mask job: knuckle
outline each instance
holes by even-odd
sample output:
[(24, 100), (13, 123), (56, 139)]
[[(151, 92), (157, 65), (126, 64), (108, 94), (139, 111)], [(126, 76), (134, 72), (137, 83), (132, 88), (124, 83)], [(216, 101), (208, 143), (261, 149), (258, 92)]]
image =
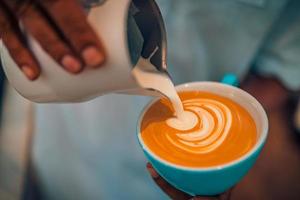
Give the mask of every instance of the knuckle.
[(8, 18), (1, 8), (0, 9), (0, 30), (1, 34), (7, 33), (7, 32), (11, 31), (12, 27), (11, 25), (11, 21), (9, 20), (8, 19)]
[(42, 4), (46, 9), (58, 6), (59, 4), (65, 2), (63, 1), (68, 1), (66, 0), (61, 1), (63, 0), (37, 0), (38, 4), (39, 2), (41, 6)]
[(74, 30), (74, 35), (77, 39), (81, 39), (83, 41), (89, 41), (94, 39), (94, 35), (92, 34), (91, 30), (90, 30), (87, 28), (82, 27), (78, 29), (77, 30), (79, 31)]
[(8, 50), (11, 56), (18, 65), (23, 65), (21, 64), (29, 63), (31, 62), (31, 58), (27, 52), (25, 52), (27, 51), (20, 48), (9, 49), (8, 47)]
[(19, 42), (13, 41), (5, 41), (5, 40), (3, 41), (10, 55), (15, 61), (18, 65), (31, 62), (32, 58), (31, 54), (30, 54), (29, 50), (22, 46)]
[(80, 35), (85, 35), (90, 34), (91, 28), (88, 23), (86, 19), (86, 17), (77, 17), (73, 15), (65, 14), (63, 17), (63, 15), (60, 17), (62, 21), (61, 24), (64, 25), (69, 25), (65, 27), (65, 30), (69, 33), (67, 34)]
[(58, 42), (57, 43), (44, 47), (47, 52), (55, 59), (57, 60), (61, 58), (63, 56), (69, 53), (68, 49), (62, 44), (63, 43)]
[(23, 15), (26, 11), (27, 13), (28, 8), (32, 6), (33, 4), (34, 3), (30, 0), (10, 0), (5, 2), (7, 3), (9, 8), (18, 16), (19, 16)]
[(10, 32), (11, 32), (11, 26), (7, 23), (3, 22), (5, 23), (0, 22), (0, 36), (2, 36)]
[(28, 57), (26, 52), (23, 48), (17, 47), (13, 47), (9, 49), (9, 53), (10, 52), (12, 57), (13, 57), (17, 60), (24, 60), (24, 58)]
[(38, 0), (38, 2), (46, 6), (53, 6), (60, 2), (60, 0)]
[(25, 49), (15, 49), (13, 50), (8, 50), (12, 58), (18, 66), (28, 65), (32, 67), (34, 67), (38, 64), (37, 63), (29, 50)]
[(75, 30), (72, 32), (70, 34), (74, 43), (77, 48), (81, 49), (89, 45), (93, 44), (97, 44), (97, 37), (93, 33), (91, 29), (85, 28), (79, 29), (80, 30), (79, 32), (77, 28), (77, 31)]
[(68, 53), (69, 53), (69, 51), (67, 47), (60, 39), (53, 37), (50, 36), (45, 33), (37, 33), (40, 34), (40, 35), (36, 37), (36, 38), (44, 50), (48, 53), (55, 59), (59, 59), (64, 55)]

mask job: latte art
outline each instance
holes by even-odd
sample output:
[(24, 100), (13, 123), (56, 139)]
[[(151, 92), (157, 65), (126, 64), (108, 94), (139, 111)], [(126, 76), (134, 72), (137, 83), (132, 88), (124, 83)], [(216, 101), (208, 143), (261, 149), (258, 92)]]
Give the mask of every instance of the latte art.
[(178, 119), (174, 113), (175, 111), (170, 102), (164, 98), (154, 103), (145, 113), (141, 125), (141, 137), (146, 146), (155, 154), (165, 160), (178, 165), (196, 167), (203, 167), (220, 165), (234, 160), (240, 157), (249, 151), (256, 144), (256, 129), (255, 122), (247, 111), (238, 104), (227, 98), (211, 93), (195, 91), (188, 92), (178, 92), (184, 108), (184, 112)]
[(175, 129), (182, 131), (189, 130), (196, 126), (199, 122), (197, 115), (192, 112), (188, 111), (183, 111), (183, 113), (179, 116), (181, 117), (173, 117), (166, 120), (167, 125)]
[[(194, 114), (185, 115), (185, 119), (183, 120), (171, 118), (166, 120), (166, 123), (171, 127), (179, 131), (176, 135), (179, 136), (174, 139), (168, 135), (171, 134), (167, 132), (165, 133), (168, 140), (175, 146), (189, 152), (199, 154), (203, 153), (207, 153), (214, 150), (220, 146), (228, 135), (232, 122), (232, 115), (230, 109), (225, 105), (215, 100), (201, 98), (198, 99), (192, 99), (183, 101), (183, 104), (186, 111)], [(192, 122), (194, 129), (183, 132), (181, 131), (187, 130)], [(194, 147), (191, 149), (185, 147)]]

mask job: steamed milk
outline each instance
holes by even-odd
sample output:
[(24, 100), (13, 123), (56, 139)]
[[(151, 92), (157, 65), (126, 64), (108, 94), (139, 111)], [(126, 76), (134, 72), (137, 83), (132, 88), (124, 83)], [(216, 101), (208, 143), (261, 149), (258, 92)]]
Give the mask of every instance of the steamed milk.
[(148, 59), (140, 58), (133, 72), (136, 78), (140, 85), (144, 88), (150, 88), (158, 91), (168, 98), (172, 104), (174, 111), (174, 116), (167, 121), (170, 126), (180, 130), (187, 130), (191, 128), (196, 125), (197, 121), (196, 115), (191, 112), (184, 110), (183, 105), (175, 89), (174, 85), (169, 76), (165, 73), (160, 72), (156, 70), (156, 69), (150, 62), (151, 57), (154, 55), (158, 48), (157, 47)]

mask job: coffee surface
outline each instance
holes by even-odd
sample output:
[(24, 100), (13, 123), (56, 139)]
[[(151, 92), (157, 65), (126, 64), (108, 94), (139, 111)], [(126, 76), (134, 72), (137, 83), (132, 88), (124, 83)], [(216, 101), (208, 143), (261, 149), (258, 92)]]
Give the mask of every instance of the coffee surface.
[(165, 160), (178, 165), (190, 167), (205, 167), (216, 166), (224, 164), (239, 158), (249, 151), (255, 144), (257, 139), (257, 135), (255, 123), (251, 116), (243, 107), (229, 99), (215, 94), (197, 91), (189, 91), (185, 92), (179, 92), (179, 96), (182, 101), (185, 111), (185, 120), (178, 120), (174, 115), (174, 111), (170, 102), (165, 98), (163, 98), (153, 104), (146, 112), (142, 120), (141, 127), (141, 133), (142, 139), (147, 147), (155, 154)]

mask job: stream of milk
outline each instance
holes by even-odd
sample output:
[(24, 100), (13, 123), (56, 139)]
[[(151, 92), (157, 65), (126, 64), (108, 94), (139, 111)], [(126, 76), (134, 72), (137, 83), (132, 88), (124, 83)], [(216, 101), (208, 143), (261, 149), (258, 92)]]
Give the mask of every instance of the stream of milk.
[(179, 130), (188, 130), (192, 128), (197, 124), (198, 120), (197, 116), (193, 113), (189, 111), (185, 111), (182, 103), (177, 93), (173, 83), (167, 73), (161, 72), (156, 69), (150, 62), (151, 57), (154, 55), (158, 48), (156, 48), (151, 55), (147, 59), (140, 57), (139, 61), (133, 71), (133, 73), (140, 85), (144, 88), (150, 88), (158, 91), (168, 98), (172, 104), (173, 108), (174, 108), (175, 112), (173, 117), (167, 120), (168, 125)]

